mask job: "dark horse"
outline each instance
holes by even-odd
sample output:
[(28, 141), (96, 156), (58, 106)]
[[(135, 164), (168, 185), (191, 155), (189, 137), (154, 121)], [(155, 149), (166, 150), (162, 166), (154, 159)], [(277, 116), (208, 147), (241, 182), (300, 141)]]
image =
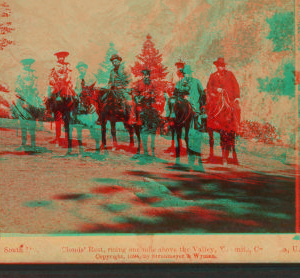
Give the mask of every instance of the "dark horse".
[(99, 142), (100, 140), (100, 136), (98, 136), (97, 127), (96, 123), (98, 118), (97, 109), (97, 103), (94, 96), (95, 92), (94, 87), (95, 83), (87, 87), (84, 80), (82, 80), (81, 85), (81, 93), (77, 96), (75, 108), (73, 114), (74, 117), (73, 121), (75, 125), (77, 132), (77, 138), (79, 146), (80, 151), (80, 155), (83, 155), (82, 138), (82, 129), (89, 129), (90, 133), (92, 137), (95, 141), (96, 147), (96, 155), (100, 150), (100, 146)]
[(54, 113), (55, 117), (58, 113), (61, 113), (64, 124), (68, 142), (68, 150), (66, 155), (70, 154), (72, 151), (72, 140), (70, 132), (70, 130), (71, 112), (74, 111), (76, 103), (75, 99), (71, 91), (70, 96), (61, 96), (63, 89), (61, 89), (61, 90), (54, 94), (52, 94), (48, 99), (47, 98), (45, 103), (47, 111)]
[(180, 163), (180, 154), (181, 142), (182, 132), (183, 126), (185, 129), (185, 138), (188, 155), (190, 153), (189, 146), (189, 132), (191, 124), (193, 117), (193, 111), (191, 106), (188, 101), (184, 99), (184, 95), (189, 93), (185, 92), (180, 92), (176, 89), (175, 88), (174, 94), (170, 101), (170, 112), (172, 109), (172, 104), (173, 106), (174, 111), (175, 115), (175, 118), (171, 118), (170, 125), (175, 132), (176, 134), (176, 163)]
[[(99, 116), (99, 120), (102, 128), (102, 146), (107, 154), (106, 137), (106, 126), (108, 119), (111, 124), (111, 132), (113, 139), (113, 149), (116, 149), (118, 145), (117, 141), (116, 132), (116, 122), (123, 122), (125, 127), (128, 131), (130, 136), (130, 148), (134, 147), (134, 140), (133, 136), (135, 130), (139, 142), (140, 141), (140, 135), (139, 130), (132, 125), (128, 124), (129, 117), (129, 113), (126, 112), (124, 108), (125, 106), (121, 98), (116, 91), (108, 89), (101, 88), (95, 90), (96, 101), (98, 104), (97, 112)], [(137, 153), (140, 154), (140, 143), (139, 143)]]

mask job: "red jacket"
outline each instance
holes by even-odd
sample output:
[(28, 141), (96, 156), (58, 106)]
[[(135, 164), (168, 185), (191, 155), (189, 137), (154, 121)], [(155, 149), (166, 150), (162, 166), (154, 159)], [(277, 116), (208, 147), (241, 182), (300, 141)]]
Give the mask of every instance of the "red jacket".
[[(207, 127), (217, 130), (223, 129), (228, 131), (232, 130), (237, 132), (240, 119), (240, 110), (238, 102), (239, 101), (235, 100), (240, 98), (240, 92), (239, 85), (235, 77), (232, 72), (226, 70), (222, 73), (216, 72), (211, 75), (208, 82), (207, 87), (207, 105), (206, 109), (207, 113)], [(218, 92), (218, 88), (224, 89), (223, 93)]]

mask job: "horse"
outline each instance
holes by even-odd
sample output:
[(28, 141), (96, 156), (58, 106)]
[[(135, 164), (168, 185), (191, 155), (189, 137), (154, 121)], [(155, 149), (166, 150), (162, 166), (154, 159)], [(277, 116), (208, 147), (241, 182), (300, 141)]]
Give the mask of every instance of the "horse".
[(151, 94), (141, 95), (135, 97), (134, 100), (136, 104), (137, 123), (135, 127), (138, 139), (138, 153), (133, 158), (138, 158), (140, 154), (140, 135), (142, 138), (144, 154), (147, 158), (149, 156), (148, 149), (148, 138), (150, 134), (151, 139), (151, 143), (150, 148), (151, 146), (152, 157), (155, 157), (155, 143), (156, 133), (160, 126), (162, 122), (158, 111), (152, 106), (155, 101), (155, 96)]
[(45, 100), (45, 104), (48, 111), (53, 113), (56, 115), (60, 113), (62, 117), (62, 119), (64, 123), (66, 135), (68, 142), (68, 150), (66, 154), (67, 155), (69, 155), (72, 151), (72, 139), (70, 135), (70, 129), (71, 113), (75, 108), (76, 102), (74, 97), (75, 93), (71, 90), (68, 87), (66, 90), (70, 90), (70, 95), (68, 96), (65, 95), (61, 96), (62, 92), (65, 88), (61, 88), (57, 93), (53, 94)]
[(124, 127), (128, 130), (130, 137), (130, 142), (129, 147), (132, 148), (134, 147), (134, 130), (136, 133), (139, 144), (138, 145), (137, 154), (140, 154), (140, 134), (139, 130), (136, 125), (132, 125), (128, 124), (129, 115), (126, 111), (124, 102), (115, 90), (107, 89), (103, 88), (95, 89), (95, 94), (96, 100), (98, 107), (97, 112), (99, 116), (98, 124), (100, 122), (102, 129), (102, 147), (107, 155), (106, 134), (106, 125), (109, 120), (111, 124), (111, 132), (113, 140), (113, 150), (117, 149), (118, 145), (116, 134), (116, 122), (124, 122)]
[(214, 101), (214, 105), (210, 104), (207, 122), (208, 128), (209, 139), (210, 149), (210, 154), (207, 160), (208, 162), (215, 163), (216, 161), (214, 154), (214, 132), (220, 133), (220, 143), (222, 150), (222, 164), (227, 164), (230, 151), (232, 151), (233, 159), (233, 163), (237, 165), (239, 164), (237, 157), (236, 150), (236, 134), (237, 136), (236, 127), (239, 120), (239, 105), (235, 103), (231, 104), (228, 95), (226, 91), (223, 93), (219, 94), (215, 103)]
[(95, 151), (96, 154), (100, 152), (100, 137), (97, 133), (96, 124), (98, 117), (96, 106), (97, 106), (94, 100), (94, 89), (95, 83), (87, 87), (84, 80), (82, 80), (81, 85), (81, 91), (76, 100), (76, 107), (73, 113), (73, 121), (75, 125), (77, 132), (77, 140), (79, 145), (80, 155), (81, 157), (84, 153), (82, 143), (82, 129), (89, 129), (90, 133), (92, 137), (95, 141), (96, 146)]
[(191, 152), (189, 146), (189, 132), (190, 128), (193, 118), (193, 110), (191, 106), (188, 101), (184, 99), (184, 95), (189, 93), (185, 92), (179, 92), (176, 88), (174, 94), (169, 103), (171, 112), (173, 104), (174, 114), (175, 112), (175, 118), (171, 118), (170, 125), (174, 130), (176, 135), (176, 147), (175, 151), (176, 155), (176, 164), (180, 164), (180, 150), (182, 145), (181, 142), (182, 132), (183, 126), (185, 129), (185, 140), (187, 148), (188, 156)]

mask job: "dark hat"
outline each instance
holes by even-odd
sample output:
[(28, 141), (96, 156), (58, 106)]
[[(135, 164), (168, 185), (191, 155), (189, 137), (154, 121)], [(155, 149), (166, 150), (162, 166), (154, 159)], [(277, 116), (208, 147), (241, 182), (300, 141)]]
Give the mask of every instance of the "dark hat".
[(220, 66), (225, 66), (226, 64), (224, 60), (224, 58), (218, 58), (217, 60), (212, 63), (217, 66), (219, 65)]
[(189, 74), (193, 72), (190, 65), (185, 65), (183, 69), (183, 73), (185, 74)]
[(117, 60), (122, 61), (122, 59), (119, 55), (115, 54), (111, 56), (113, 57), (110, 58), (110, 61), (112, 61), (116, 59), (119, 59)]
[(175, 64), (176, 67), (179, 68), (184, 68), (185, 64), (180, 58), (180, 61), (176, 63)]
[(87, 69), (88, 67), (89, 66), (85, 63), (81, 61), (79, 62), (78, 63), (76, 67), (78, 69), (81, 67), (83, 67)]
[(20, 61), (23, 65), (23, 66), (28, 65), (30, 65), (34, 63), (35, 61), (36, 60), (30, 58), (28, 59), (24, 59)]
[(53, 55), (57, 56), (57, 58), (61, 57), (65, 57), (64, 58), (68, 56), (69, 54), (69, 53), (65, 51), (60, 51), (62, 52), (58, 52)]

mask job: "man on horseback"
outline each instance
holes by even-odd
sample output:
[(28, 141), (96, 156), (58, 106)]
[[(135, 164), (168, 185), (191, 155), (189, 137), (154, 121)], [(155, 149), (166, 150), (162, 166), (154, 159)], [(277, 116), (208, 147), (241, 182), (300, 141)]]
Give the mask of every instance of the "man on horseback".
[(233, 155), (234, 163), (238, 164), (238, 162), (235, 150), (235, 134), (237, 133), (240, 119), (240, 108), (239, 104), (240, 100), (240, 92), (239, 85), (233, 73), (225, 69), (226, 64), (223, 58), (219, 58), (214, 63), (217, 69), (217, 71), (210, 76), (207, 86), (207, 95), (208, 99), (207, 112), (208, 117), (207, 120), (207, 125), (210, 137), (210, 152), (209, 161), (213, 161), (214, 157), (214, 153), (213, 146), (214, 148), (213, 131), (217, 131), (220, 132), (221, 141), (222, 155), (224, 162), (227, 163), (228, 155), (231, 148), (233, 149)]
[(89, 86), (95, 83), (96, 83), (96, 78), (86, 70), (88, 70), (88, 65), (82, 61), (77, 64), (76, 69), (77, 69), (79, 74), (77, 78), (76, 77), (76, 82), (75, 89), (76, 95), (79, 95), (81, 92), (82, 86), (82, 82), (84, 79), (85, 86)]
[(74, 112), (74, 122), (76, 127), (77, 133), (77, 139), (79, 146), (80, 153), (79, 157), (83, 155), (82, 136), (82, 129), (87, 128), (89, 129), (92, 136), (96, 142), (96, 150), (100, 149), (99, 148), (99, 138), (96, 136), (96, 132), (93, 128), (96, 124), (98, 117), (96, 110), (94, 98), (94, 86), (96, 82), (96, 78), (92, 75), (87, 72), (88, 66), (87, 64), (81, 61), (76, 66), (79, 74), (76, 80), (75, 92), (76, 94), (76, 108)]
[[(128, 86), (130, 82), (130, 74), (126, 72), (123, 66), (121, 66), (122, 59), (119, 55), (115, 54), (110, 59), (114, 67), (111, 71), (109, 80), (108, 85), (108, 87), (111, 91), (118, 99), (119, 97), (119, 103), (121, 106), (125, 114), (127, 113), (130, 114), (133, 103), (131, 92), (128, 88)], [(130, 117), (128, 121), (129, 126), (130, 125), (134, 124), (135, 120)]]
[[(151, 135), (151, 145), (152, 155), (155, 156), (155, 142), (156, 132), (158, 128), (160, 119), (159, 114), (155, 107), (156, 102), (157, 104), (159, 94), (158, 91), (159, 88), (155, 82), (151, 80), (151, 70), (146, 68), (141, 71), (143, 75), (143, 79), (139, 80), (134, 90), (134, 104), (131, 114), (137, 114), (137, 120), (136, 124), (141, 127), (141, 131), (143, 144), (144, 154), (148, 156), (148, 149), (147, 144), (149, 135)], [(134, 121), (134, 116), (130, 118)]]
[(49, 86), (50, 84), (50, 96), (49, 96), (52, 101), (51, 109), (55, 116), (56, 130), (56, 136), (55, 141), (58, 142), (61, 134), (61, 116), (64, 123), (66, 133), (68, 141), (68, 150), (67, 154), (70, 154), (72, 149), (72, 140), (70, 137), (69, 127), (70, 117), (71, 110), (73, 109), (75, 93), (73, 89), (73, 85), (71, 79), (71, 74), (72, 70), (69, 63), (65, 62), (65, 58), (70, 54), (67, 52), (60, 52), (53, 54), (58, 57), (57, 63), (51, 72), (50, 77)]
[[(192, 77), (192, 73), (191, 66), (185, 65), (182, 71), (184, 78), (178, 81), (175, 87), (174, 96), (178, 96), (187, 100), (190, 104), (193, 110), (194, 114), (194, 118), (196, 127), (198, 122), (198, 117), (204, 115), (205, 111), (202, 102), (199, 106), (199, 100), (206, 99), (204, 98), (205, 94), (202, 85), (198, 79)], [(175, 118), (174, 104), (175, 102), (174, 97), (171, 97), (170, 100), (171, 105), (170, 118)]]

